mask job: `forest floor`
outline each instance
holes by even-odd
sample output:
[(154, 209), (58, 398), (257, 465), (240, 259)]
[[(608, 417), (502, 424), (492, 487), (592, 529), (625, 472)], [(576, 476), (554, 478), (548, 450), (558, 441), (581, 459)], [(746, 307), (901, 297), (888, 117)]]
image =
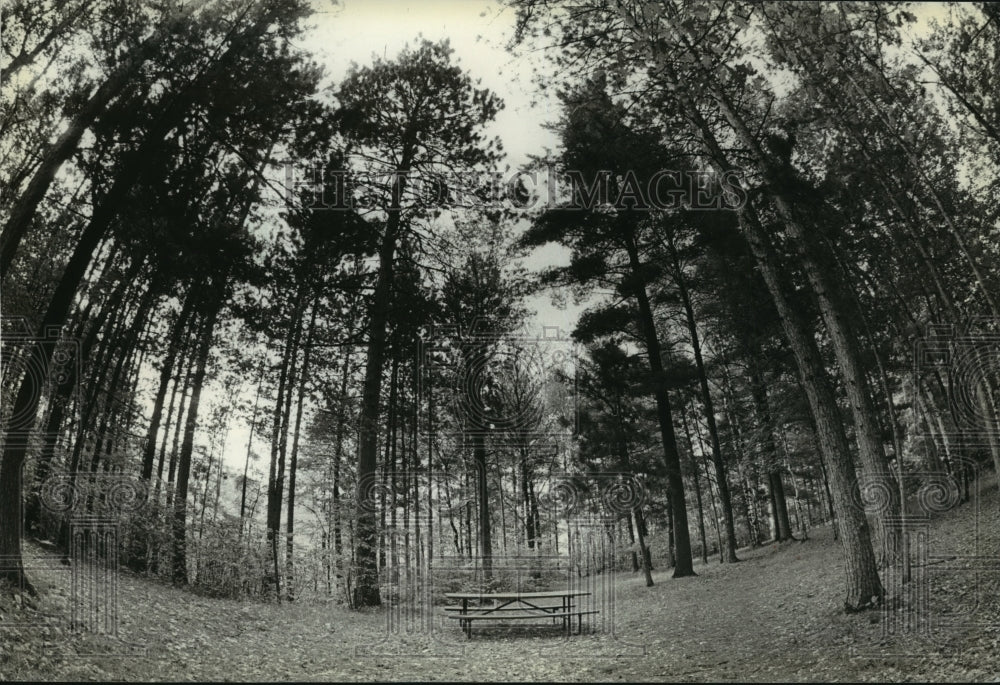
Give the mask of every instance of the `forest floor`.
[[(32, 573), (41, 596), (31, 602), (14, 601), (8, 590), (0, 599), (0, 679), (58, 680), (313, 680), (632, 681), (655, 680), (727, 681), (850, 680), (875, 681), (996, 681), (1000, 675), (1000, 497), (992, 477), (974, 500), (931, 519), (926, 539), (927, 563), (914, 568), (915, 579), (903, 594), (895, 589), (892, 573), (882, 573), (891, 597), (885, 609), (849, 615), (842, 611), (844, 584), (840, 547), (827, 526), (813, 529), (808, 540), (741, 550), (742, 564), (695, 563), (698, 576), (672, 580), (669, 570), (654, 571), (655, 586), (647, 589), (639, 573), (616, 576), (614, 601), (601, 620), (613, 619), (615, 631), (563, 637), (557, 629), (481, 629), (467, 641), (452, 621), (437, 620), (433, 633), (388, 634), (385, 609), (355, 613), (334, 604), (261, 604), (207, 598), (122, 572), (119, 581), (119, 639), (91, 633), (71, 634), (68, 614), (69, 574), (55, 570)], [(29, 557), (41, 549), (29, 544)]]

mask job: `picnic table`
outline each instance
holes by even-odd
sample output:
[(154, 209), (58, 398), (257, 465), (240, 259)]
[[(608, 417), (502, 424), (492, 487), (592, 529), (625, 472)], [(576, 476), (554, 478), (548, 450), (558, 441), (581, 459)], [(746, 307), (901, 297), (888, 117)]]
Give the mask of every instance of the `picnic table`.
[[(446, 598), (461, 601), (461, 606), (449, 606), (444, 608), (449, 618), (458, 620), (467, 637), (471, 638), (471, 630), (473, 622), (549, 618), (554, 622), (558, 619), (562, 620), (564, 630), (569, 633), (574, 615), (578, 620), (578, 627), (582, 631), (582, 616), (600, 613), (595, 610), (581, 611), (574, 606), (574, 598), (590, 595), (590, 591), (572, 590), (558, 590), (556, 591), (485, 593), (481, 592), (465, 593), (445, 593)], [(559, 604), (546, 603), (546, 600), (559, 599)], [(477, 601), (478, 605), (470, 606), (470, 601)], [(483, 602), (493, 602), (488, 606)]]

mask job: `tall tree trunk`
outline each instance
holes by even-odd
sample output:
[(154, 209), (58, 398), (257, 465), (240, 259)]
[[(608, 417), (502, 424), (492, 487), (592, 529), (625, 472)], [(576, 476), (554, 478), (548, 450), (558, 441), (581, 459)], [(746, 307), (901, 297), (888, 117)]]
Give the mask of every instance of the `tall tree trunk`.
[[(390, 385), (386, 421), (386, 431), (388, 438), (385, 442), (382, 468), (379, 513), (379, 568), (386, 569), (387, 547), (386, 530), (387, 504), (387, 498), (389, 490), (389, 475), (392, 471), (392, 490), (391, 504), (393, 511), (393, 519), (395, 518), (397, 477), (395, 465), (395, 453), (397, 437), (397, 418), (399, 364), (398, 351), (393, 344), (390, 348), (392, 359), (390, 378)], [(404, 483), (408, 482), (408, 471), (404, 470)], [(404, 498), (409, 495), (404, 484)], [(404, 453), (405, 451), (405, 430), (404, 432)]]
[(492, 549), (488, 475), (486, 455), (485, 437), (481, 431), (477, 431), (471, 437), (474, 465), (476, 477), (481, 565), (484, 582), (489, 582), (492, 578)]
[(626, 522), (627, 524), (625, 529), (628, 535), (629, 543), (632, 548), (630, 551), (629, 555), (631, 562), (631, 569), (634, 574), (640, 570), (639, 557), (638, 553), (635, 549), (637, 542), (635, 534), (635, 528), (633, 524), (633, 515), (631, 512), (626, 518)]
[(113, 440), (108, 438), (107, 432), (112, 413), (118, 407), (117, 396), (128, 357), (138, 342), (141, 330), (145, 325), (147, 316), (157, 296), (152, 286), (143, 296), (131, 323), (125, 331), (119, 336), (118, 345), (118, 353), (114, 368), (107, 387), (103, 419), (97, 435), (97, 441), (94, 451), (91, 471), (96, 473), (96, 466), (102, 446), (106, 445), (110, 450)]
[(526, 545), (528, 549), (535, 549), (537, 533), (536, 528), (536, 522), (534, 518), (530, 507), (531, 497), (531, 482), (527, 454), (523, 452), (523, 458), (521, 462), (521, 475), (520, 482), (521, 492), (524, 504), (523, 512), (524, 518), (525, 535)]
[(101, 84), (77, 113), (57, 140), (48, 148), (27, 188), (11, 208), (9, 218), (0, 235), (0, 279), (6, 279), (21, 240), (35, 215), (38, 206), (44, 197), (62, 164), (72, 156), (85, 132), (105, 110), (110, 102), (124, 90), (146, 61), (150, 59), (169, 35), (181, 29), (193, 6), (187, 6), (176, 16), (168, 19), (155, 34), (136, 47), (120, 64), (119, 68)]
[(342, 528), (342, 513), (340, 507), (340, 471), (343, 458), (343, 449), (346, 424), (348, 383), (350, 376), (351, 353), (345, 353), (340, 388), (338, 397), (340, 403), (336, 424), (334, 457), (332, 467), (332, 480), (331, 505), (333, 516), (332, 528), (333, 532), (335, 573), (339, 584), (343, 576), (342, 555), (343, 551)]
[(820, 446), (830, 467), (828, 475), (837, 515), (838, 532), (844, 549), (847, 581), (846, 611), (856, 611), (880, 604), (884, 593), (878, 574), (877, 563), (872, 547), (867, 519), (858, 504), (861, 500), (854, 467), (835, 399), (814, 339), (800, 319), (800, 315), (787, 300), (778, 274), (776, 257), (755, 215), (745, 208), (740, 214), (741, 222), (776, 307), (799, 370), (800, 379), (814, 418)]
[[(650, 554), (645, 541), (646, 530), (645, 523), (640, 506), (634, 506), (629, 517), (629, 528), (630, 538), (632, 534), (632, 527), (631, 516), (635, 516), (641, 557), (642, 561), (641, 565), (647, 588), (654, 585), (651, 575), (651, 563)], [(622, 420), (620, 402), (615, 413), (616, 418), (617, 448), (622, 469), (627, 473), (632, 473), (628, 442)], [(633, 564), (635, 564), (635, 559), (633, 555)]]
[(876, 414), (856, 338), (852, 332), (842, 304), (842, 288), (817, 252), (820, 244), (815, 235), (820, 227), (815, 225), (811, 232), (801, 221), (801, 212), (792, 199), (779, 189), (787, 187), (781, 172), (764, 152), (744, 120), (722, 93), (715, 93), (724, 115), (743, 145), (752, 152), (771, 189), (770, 196), (783, 223), (797, 243), (800, 262), (810, 284), (831, 341), (853, 417), (862, 468), (869, 481), (867, 487), (881, 508), (875, 512), (879, 524), (876, 528), (875, 544), (879, 551), (880, 563), (890, 563), (898, 557), (900, 540), (897, 528), (888, 522), (899, 517), (900, 507), (898, 486), (889, 470)]
[[(120, 376), (125, 354), (124, 346), (128, 345), (132, 335), (136, 334), (134, 327), (137, 321), (127, 325), (129, 304), (125, 304), (114, 312), (103, 336), (94, 366), (94, 370), (87, 380), (91, 390), (84, 404), (73, 450), (69, 465), (70, 497), (75, 499), (77, 475), (83, 471), (81, 465), (87, 440), (87, 431), (93, 429), (95, 420), (101, 419), (98, 429), (93, 432), (95, 438), (91, 454), (91, 472), (96, 472), (105, 433), (109, 422), (113, 396)], [(68, 551), (70, 531), (69, 517), (65, 516), (61, 522), (58, 535), (58, 543)], [(141, 315), (148, 291), (138, 306)], [(108, 376), (113, 361), (117, 362), (109, 381)], [(70, 509), (75, 509), (77, 503), (73, 501)], [(90, 500), (83, 504), (89, 508)], [(104, 402), (100, 401), (103, 390)], [(119, 331), (124, 326), (125, 331)]]
[[(427, 427), (427, 476), (427, 517), (428, 521), (427, 544), (427, 574), (432, 574), (435, 545), (433, 532), (434, 518), (434, 503), (433, 499), (434, 481), (433, 473), (434, 459), (434, 412), (433, 391), (428, 388)], [(418, 430), (417, 419), (421, 367), (423, 362), (422, 358), (417, 358), (414, 363), (413, 381), (414, 415), (415, 444)], [(441, 523), (438, 519), (438, 539), (441, 540)]]
[(168, 386), (173, 373), (179, 350), (188, 321), (194, 306), (195, 292), (198, 288), (193, 284), (184, 299), (184, 303), (171, 331), (168, 341), (167, 352), (161, 368), (159, 382), (148, 429), (143, 455), (141, 477), (147, 481), (151, 478), (156, 448), (156, 439), (162, 419), (162, 413)]
[(698, 519), (699, 533), (702, 551), (702, 559), (704, 564), (708, 565), (708, 553), (704, 520), (704, 513), (702, 495), (700, 484), (699, 467), (695, 456), (693, 442), (689, 428), (686, 413), (686, 406), (682, 406), (681, 417), (682, 415), (682, 424), (688, 445), (691, 462), (693, 481), (695, 489), (698, 512)]
[[(28, 362), (47, 376), (55, 349), (55, 342), (46, 339), (49, 333), (63, 326), (79, 285), (95, 252), (121, 207), (127, 203), (128, 195), (145, 168), (150, 153), (180, 121), (195, 88), (189, 88), (160, 112), (139, 147), (128, 156), (122, 170), (81, 234), (36, 331), (36, 335), (45, 342), (32, 346)], [(26, 454), (27, 441), (25, 434), (33, 427), (42, 393), (30, 374), (22, 380), (12, 406), (12, 415), (21, 418), (18, 422), (10, 423), (4, 432), (4, 453), (0, 479), (4, 484), (0, 491), (0, 558), (8, 560), (0, 575), (8, 577), (18, 584), (25, 583), (20, 545), (22, 517), (21, 504), (21, 473)], [(41, 190), (26, 198), (6, 226), (3, 250), (7, 257), (0, 256), (0, 262), (9, 266), (21, 236), (49, 184), (43, 179)], [(49, 169), (40, 169), (38, 173), (54, 176), (62, 153), (54, 153), (55, 164)]]
[[(420, 480), (419, 475), (421, 468), (421, 462), (418, 447), (418, 440), (416, 410), (414, 405), (411, 423), (410, 445), (412, 451), (414, 527), (416, 555), (416, 563), (415, 568), (419, 574), (424, 566), (423, 561), (425, 553), (424, 544), (424, 535), (422, 530), (421, 513)], [(402, 434), (406, 435), (406, 411), (402, 415)]]
[(153, 501), (158, 503), (163, 474), (163, 470), (167, 449), (167, 445), (174, 416), (174, 410), (177, 392), (182, 383), (182, 379), (184, 375), (184, 369), (188, 363), (186, 357), (189, 347), (182, 341), (179, 358), (175, 361), (176, 373), (172, 381), (172, 386), (162, 438), (160, 442), (159, 455)]
[[(32, 530), (39, 522), (41, 515), (41, 502), (39, 489), (50, 473), (57, 449), (57, 442), (62, 429), (63, 418), (69, 406), (70, 399), (80, 380), (80, 366), (86, 363), (109, 315), (122, 296), (131, 279), (126, 277), (119, 282), (92, 322), (88, 323), (86, 315), (82, 317), (73, 338), (80, 339), (79, 365), (72, 364), (66, 382), (58, 384), (53, 390), (54, 396), (50, 403), (51, 407), (44, 434), (45, 443), (34, 475), (34, 485), (29, 494), (25, 514), (24, 531)], [(88, 331), (83, 334), (84, 327)]]
[[(756, 214), (745, 204), (737, 210), (740, 222), (777, 309), (796, 361), (801, 381), (815, 419), (821, 447), (827, 453), (833, 493), (839, 513), (838, 519), (847, 573), (847, 592), (844, 609), (854, 611), (880, 604), (884, 592), (879, 578), (867, 520), (856, 504), (860, 499), (856, 475), (835, 400), (814, 340), (787, 298), (778, 274), (777, 259)], [(626, 8), (621, 7), (624, 18), (685, 103), (685, 109), (702, 141), (713, 166), (724, 175), (734, 170), (708, 122), (697, 107), (697, 98), (689, 92), (691, 85), (678, 77), (674, 68), (665, 58), (660, 45), (653, 42)], [(712, 91), (741, 142), (756, 152), (760, 148), (743, 123), (734, 113), (720, 93)], [(854, 390), (864, 390), (864, 384)]]
[(803, 517), (801, 507), (801, 499), (797, 478), (791, 468), (789, 455), (783, 431), (778, 430), (778, 436), (781, 442), (784, 466), (792, 479), (798, 523), (798, 527), (803, 541), (808, 540), (808, 526), (812, 523)]
[(719, 516), (716, 501), (717, 499), (715, 494), (716, 490), (712, 488), (712, 483), (708, 473), (708, 467), (706, 464), (706, 480), (708, 484), (708, 488), (713, 516), (712, 520), (717, 538), (717, 543), (719, 554), (719, 560), (720, 564), (725, 563), (722, 554), (723, 546), (721, 530), (719, 523)]
[[(663, 380), (664, 373), (658, 336), (650, 302), (644, 284), (639, 284), (633, 289), (639, 310), (639, 322), (646, 349), (651, 372), (654, 379), (654, 393), (667, 473), (674, 528), (677, 558), (673, 578), (696, 575), (693, 570), (683, 480), (672, 420), (669, 396)], [(638, 274), (642, 272), (634, 236), (629, 231), (626, 237), (626, 245), (632, 274)]]
[(355, 552), (357, 576), (355, 582), (352, 606), (356, 608), (381, 605), (381, 599), (377, 570), (377, 521), (370, 491), (373, 485), (377, 466), (377, 454), (382, 378), (387, 342), (387, 324), (392, 298), (395, 267), (395, 254), (401, 228), (402, 197), (413, 156), (415, 141), (407, 140), (404, 145), (401, 161), (392, 185), (392, 197), (384, 234), (379, 251), (379, 271), (369, 310), (369, 329), (366, 368), (362, 396), (357, 477), (358, 485), (356, 503), (357, 530)]
[(685, 314), (685, 319), (692, 346), (710, 440), (712, 461), (715, 468), (725, 529), (725, 547), (723, 556), (725, 563), (734, 563), (739, 561), (736, 552), (736, 538), (731, 496), (727, 479), (725, 463), (723, 459), (715, 416), (715, 411), (703, 358), (700, 338), (693, 306), (672, 233), (668, 229), (665, 241), (672, 264), (674, 281), (678, 289)]
[(759, 348), (751, 353), (748, 363), (752, 399), (759, 424), (764, 430), (763, 448), (767, 456), (766, 469), (774, 519), (774, 540), (780, 542), (792, 539), (791, 527), (788, 516), (786, 497), (781, 477), (781, 462), (778, 457), (773, 421), (764, 377), (757, 360), (763, 352)]
[(291, 387), (294, 382), (294, 367), (297, 354), (297, 336), (300, 329), (304, 300), (302, 291), (297, 289), (295, 302), (284, 341), (277, 396), (275, 402), (272, 426), (267, 505), (267, 539), (273, 567), (269, 573), (273, 575), (276, 601), (281, 602), (281, 581), (279, 567), (278, 536), (281, 526), (281, 511), (284, 488), (285, 456), (284, 442), (287, 438), (287, 408), (291, 395)]
[(192, 393), (187, 412), (184, 437), (179, 457), (177, 481), (173, 512), (173, 538), (174, 544), (173, 555), (172, 576), (175, 583), (188, 584), (186, 536), (186, 516), (188, 487), (194, 443), (194, 436), (197, 426), (199, 407), (215, 325), (222, 305), (221, 300), (210, 304), (200, 337), (200, 344), (197, 354), (197, 364), (192, 384)]
[[(389, 439), (387, 443), (387, 465), (385, 470), (391, 471), (391, 482), (390, 486), (391, 498), (391, 514), (389, 524), (392, 530), (390, 543), (391, 547), (391, 561), (394, 575), (399, 568), (397, 522), (398, 518), (398, 479), (397, 466), (398, 429), (396, 417), (398, 370), (399, 360), (395, 353), (392, 365), (388, 419), (389, 427)], [(406, 497), (405, 490), (402, 496)]]
[(296, 476), (301, 424), (303, 414), (306, 385), (308, 378), (319, 297), (314, 298), (306, 337), (302, 368), (298, 385), (297, 404), (289, 473), (288, 498), (288, 508), (286, 524), (286, 598), (291, 601), (295, 600), (294, 582), (294, 545), (293, 541)]
[[(884, 593), (878, 574), (877, 563), (872, 547), (867, 519), (857, 505), (861, 500), (853, 463), (834, 396), (815, 342), (799, 313), (785, 296), (785, 286), (780, 277), (777, 257), (754, 211), (745, 204), (738, 212), (740, 223), (777, 310), (787, 339), (794, 355), (802, 386), (806, 394), (815, 423), (820, 446), (830, 466), (830, 481), (838, 513), (837, 522), (844, 551), (847, 576), (846, 610), (854, 611), (880, 604)], [(733, 168), (707, 123), (695, 106), (690, 113), (713, 162), (719, 172), (729, 173)]]
[(239, 535), (242, 539), (246, 514), (246, 501), (247, 485), (249, 465), (252, 453), (253, 438), (256, 431), (257, 419), (260, 398), (263, 386), (266, 366), (266, 359), (261, 360), (254, 406), (251, 418), (250, 426), (241, 491), (240, 518), (240, 528)]

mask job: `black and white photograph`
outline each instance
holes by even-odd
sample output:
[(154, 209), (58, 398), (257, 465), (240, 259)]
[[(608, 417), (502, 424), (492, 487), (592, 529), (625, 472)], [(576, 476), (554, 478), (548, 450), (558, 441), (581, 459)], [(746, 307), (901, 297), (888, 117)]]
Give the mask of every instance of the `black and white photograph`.
[(1000, 662), (1000, 2), (705, 0), (1, 0), (0, 5), (0, 681), (103, 682), (997, 682)]

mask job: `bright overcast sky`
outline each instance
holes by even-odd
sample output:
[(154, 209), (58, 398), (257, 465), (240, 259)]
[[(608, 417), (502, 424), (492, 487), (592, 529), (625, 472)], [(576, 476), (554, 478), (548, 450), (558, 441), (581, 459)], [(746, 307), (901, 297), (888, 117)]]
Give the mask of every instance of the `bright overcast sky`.
[(476, 0), (424, 0), (419, 2), (392, 0), (341, 0), (336, 6), (329, 0), (313, 0), (317, 10), (311, 21), (315, 26), (302, 46), (310, 50), (327, 69), (330, 80), (336, 83), (345, 75), (351, 61), (363, 65), (370, 63), (374, 54), (392, 60), (408, 42), (413, 44), (419, 35), (431, 40), (448, 39), (455, 51), (455, 59), (474, 77), (504, 100), (506, 107), (498, 116), (493, 132), (502, 138), (513, 166), (526, 161), (526, 155), (554, 145), (552, 134), (543, 128), (543, 124), (555, 117), (553, 102), (543, 98), (533, 108), (532, 103), (536, 96), (527, 59), (514, 57), (503, 48), (513, 32), (514, 12), (492, 1)]

